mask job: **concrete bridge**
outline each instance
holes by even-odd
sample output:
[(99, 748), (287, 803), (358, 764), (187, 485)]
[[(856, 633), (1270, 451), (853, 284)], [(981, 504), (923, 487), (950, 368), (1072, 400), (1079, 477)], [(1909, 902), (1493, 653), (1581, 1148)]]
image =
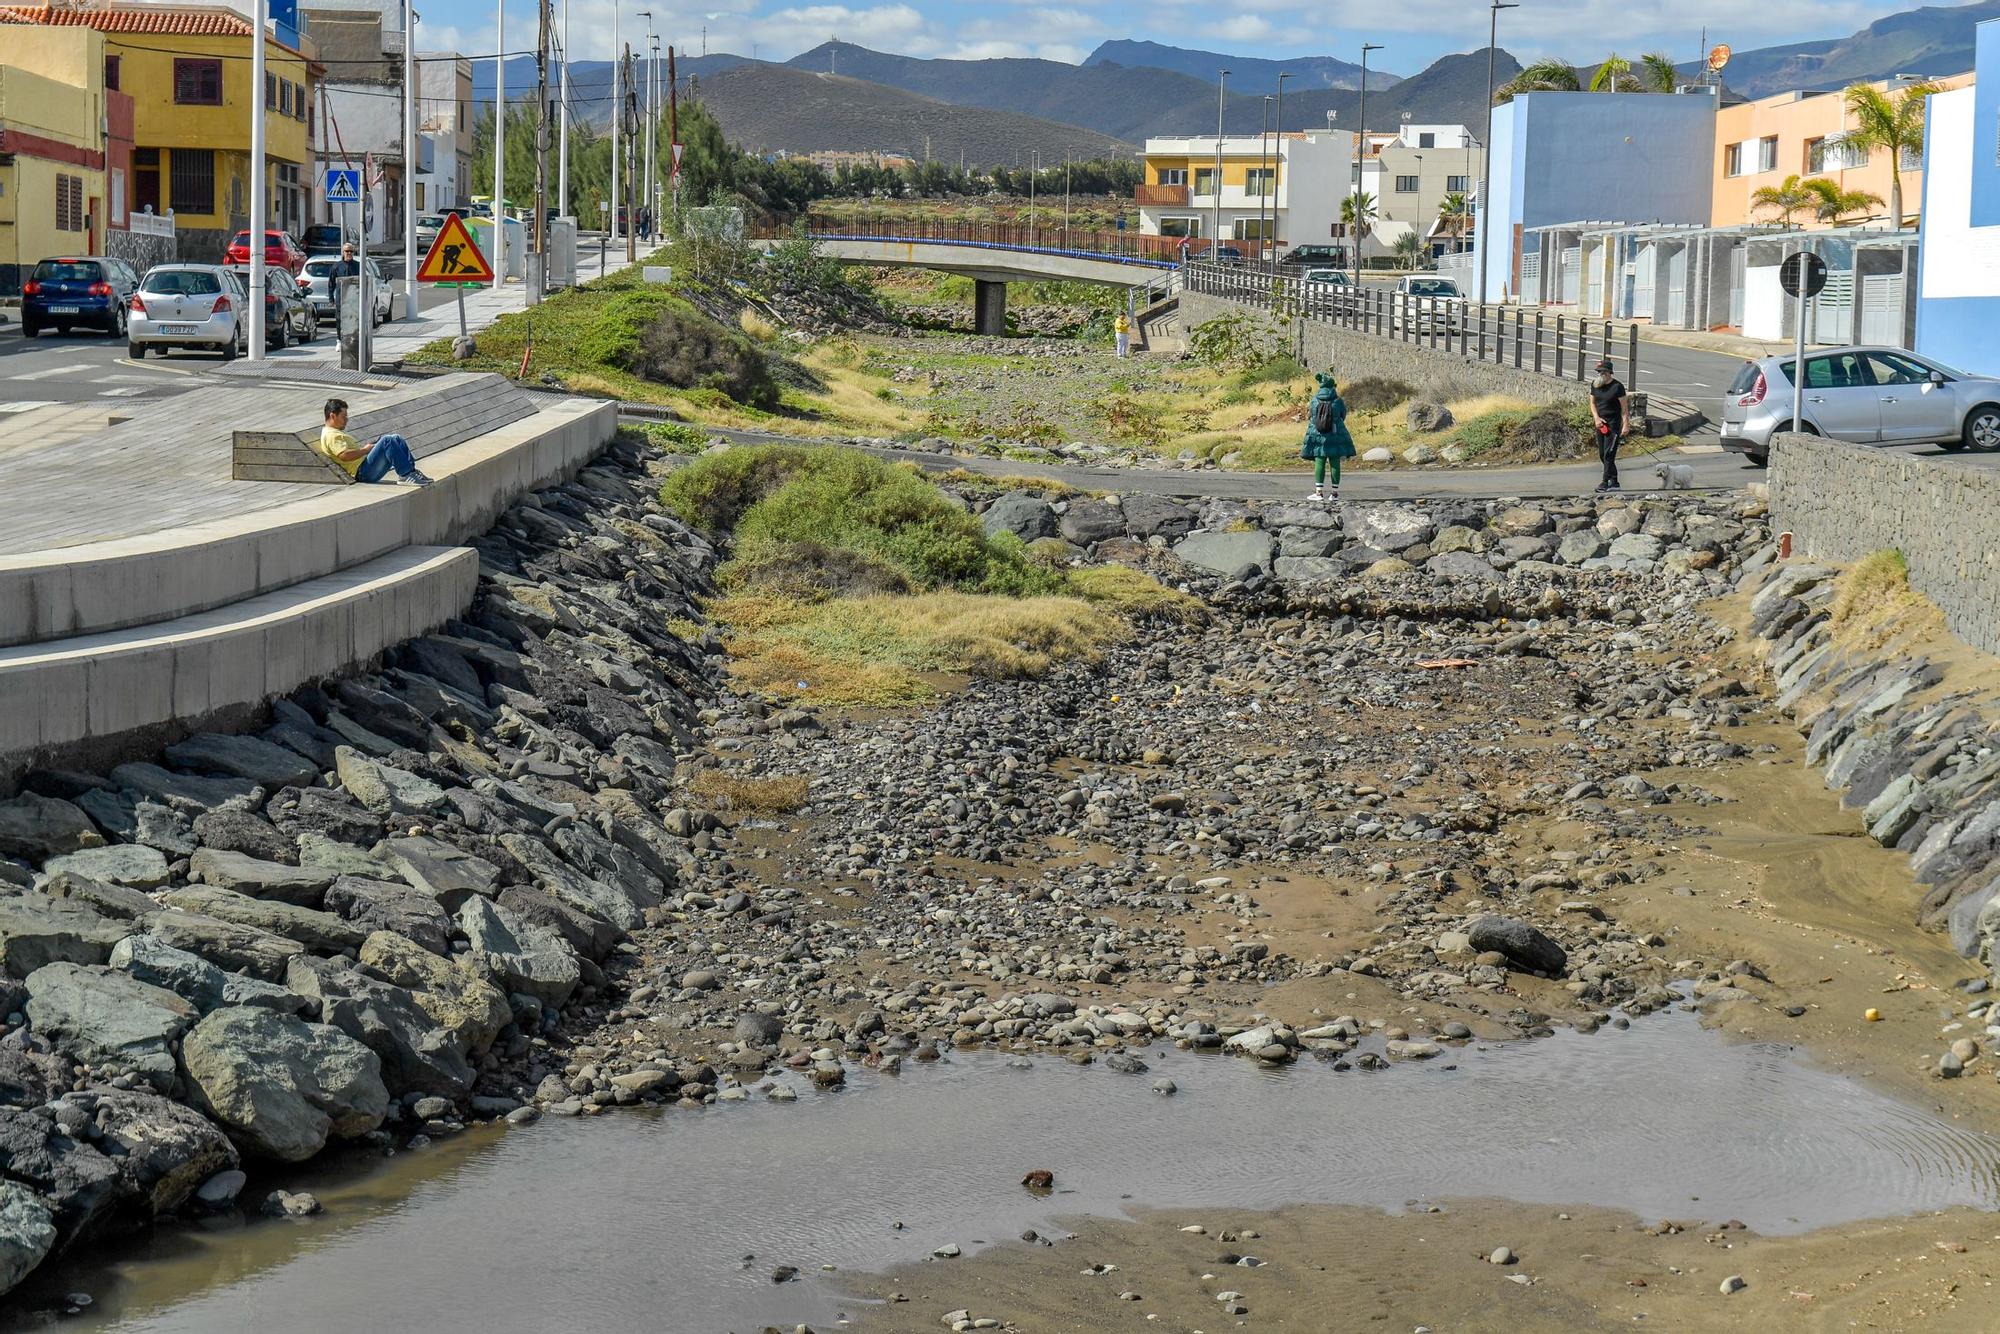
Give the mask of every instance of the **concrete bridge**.
[[(1157, 288), (1164, 294), (1179, 267), (1171, 239), (1123, 233), (1090, 233), (1067, 244), (1042, 244), (1024, 228), (1004, 226), (926, 229), (915, 227), (860, 230), (852, 227), (807, 231), (824, 256), (846, 263), (924, 268), (972, 277), (976, 282), (975, 303), (976, 328), (980, 334), (999, 335), (1005, 333), (1006, 283), (1013, 281), (1080, 281), (1127, 288)], [(760, 242), (767, 250), (779, 237)]]

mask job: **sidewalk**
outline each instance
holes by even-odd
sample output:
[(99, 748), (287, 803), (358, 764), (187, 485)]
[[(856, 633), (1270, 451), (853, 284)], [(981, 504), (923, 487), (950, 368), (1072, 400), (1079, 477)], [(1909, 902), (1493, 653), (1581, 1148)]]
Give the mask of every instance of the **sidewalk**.
[[(400, 319), (377, 326), (372, 341), (371, 358), (377, 364), (400, 361), (437, 339), (456, 337), (459, 332), (458, 302), (448, 297), (445, 301), (419, 313), (417, 319)], [(512, 280), (499, 289), (488, 287), (464, 289), (466, 329), (475, 338), (505, 314), (523, 311), (527, 306), (526, 283)], [(577, 282), (581, 284), (628, 267), (623, 245), (615, 242), (604, 253), (604, 268), (600, 272), (598, 247), (594, 237), (578, 240)], [(337, 340), (324, 338), (313, 343), (266, 354), (269, 361), (331, 367), (339, 366), (340, 354)], [(651, 243), (644, 243), (637, 263), (644, 264), (651, 252)]]

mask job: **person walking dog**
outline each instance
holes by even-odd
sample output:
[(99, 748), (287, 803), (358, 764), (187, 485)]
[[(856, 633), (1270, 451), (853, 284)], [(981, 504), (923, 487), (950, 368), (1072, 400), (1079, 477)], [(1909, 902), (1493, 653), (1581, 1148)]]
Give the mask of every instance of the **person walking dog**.
[[(1309, 403), (1307, 428), (1301, 450), (1301, 457), (1315, 461), (1315, 485), (1310, 500), (1323, 503), (1338, 500), (1341, 460), (1355, 455), (1356, 449), (1345, 423), (1347, 410), (1331, 372), (1320, 372), (1317, 377), (1318, 388)], [(1330, 464), (1331, 486), (1327, 481)]]
[(1615, 377), (1613, 364), (1607, 359), (1596, 363), (1595, 376), (1590, 387), (1592, 414), (1597, 436), (1599, 456), (1603, 471), (1597, 491), (1602, 493), (1621, 489), (1617, 469), (1617, 453), (1629, 424), (1627, 388)]

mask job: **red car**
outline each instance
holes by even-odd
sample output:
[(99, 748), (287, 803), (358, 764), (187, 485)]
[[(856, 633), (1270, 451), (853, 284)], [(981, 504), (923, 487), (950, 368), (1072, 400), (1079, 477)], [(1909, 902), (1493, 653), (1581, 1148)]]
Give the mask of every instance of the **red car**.
[[(306, 253), (288, 233), (280, 230), (265, 231), (265, 262), (267, 266), (284, 268), (296, 276), (307, 259)], [(247, 230), (236, 233), (225, 254), (224, 265), (247, 266), (251, 261), (250, 234)]]

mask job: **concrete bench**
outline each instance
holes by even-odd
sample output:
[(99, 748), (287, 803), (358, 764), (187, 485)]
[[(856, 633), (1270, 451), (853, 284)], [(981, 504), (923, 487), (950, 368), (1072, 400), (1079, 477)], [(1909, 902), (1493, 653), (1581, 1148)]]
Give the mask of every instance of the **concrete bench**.
[[(419, 460), (532, 416), (538, 410), (530, 394), (493, 375), (454, 374), (385, 395), (353, 396), (348, 432), (364, 444), (390, 432), (404, 436)], [(294, 420), (277, 429), (235, 430), (232, 434), (232, 478), (236, 480), (342, 485), (353, 482), (346, 471), (314, 450), (324, 423), (299, 424)]]

